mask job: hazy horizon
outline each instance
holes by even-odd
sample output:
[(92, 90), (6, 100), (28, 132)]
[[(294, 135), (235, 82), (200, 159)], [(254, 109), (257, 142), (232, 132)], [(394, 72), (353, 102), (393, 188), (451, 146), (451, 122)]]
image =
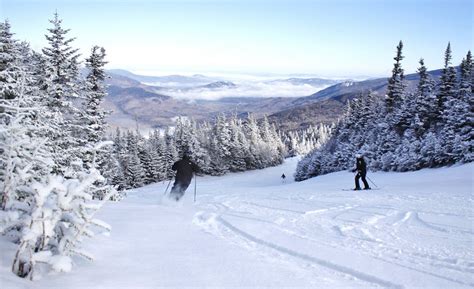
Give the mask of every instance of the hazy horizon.
[(163, 76), (179, 75), (186, 76), (193, 76), (202, 75), (202, 76), (219, 78), (233, 80), (231, 79), (241, 80), (260, 81), (273, 80), (287, 78), (317, 78), (333, 80), (363, 80), (371, 78), (385, 77), (385, 75), (381, 76), (374, 75), (334, 76), (325, 75), (313, 73), (299, 73), (295, 72), (289, 73), (256, 72), (236, 71), (182, 71), (158, 70), (152, 69), (146, 70), (126, 69), (119, 67), (107, 67), (108, 71), (117, 70), (124, 70), (142, 76), (154, 76), (158, 77)]

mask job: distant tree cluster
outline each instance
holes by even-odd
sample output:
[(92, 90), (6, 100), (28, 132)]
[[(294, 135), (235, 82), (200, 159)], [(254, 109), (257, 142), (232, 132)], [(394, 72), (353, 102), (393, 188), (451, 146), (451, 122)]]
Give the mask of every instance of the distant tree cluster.
[(281, 164), (286, 154), (286, 149), (274, 126), (270, 125), (266, 117), (260, 123), (250, 114), (247, 119), (242, 120), (235, 117), (228, 119), (219, 115), (213, 124), (207, 123), (198, 124), (185, 118), (178, 118), (176, 125), (165, 130), (155, 130), (146, 138), (137, 132), (123, 132), (117, 129), (114, 139), (113, 155), (115, 160), (114, 174), (111, 178), (113, 184), (122, 190), (137, 187), (171, 178), (175, 175), (171, 168), (172, 164), (186, 154), (198, 165), (202, 174), (216, 175), (253, 169), (260, 169), (270, 166)]
[(56, 13), (46, 34), (47, 46), (40, 52), (33, 51), (27, 43), (16, 40), (7, 21), (0, 23), (0, 233), (18, 245), (12, 266), (13, 271), (17, 276), (33, 279), (43, 271), (50, 269), (56, 271), (69, 271), (73, 263), (71, 257), (76, 255), (89, 259), (94, 258), (80, 247), (84, 237), (91, 237), (99, 229), (110, 230), (108, 225), (93, 217), (101, 206), (101, 202), (93, 201), (93, 197), (108, 199), (114, 194), (114, 189), (108, 185), (103, 173), (107, 170), (110, 149), (104, 141), (106, 126), (105, 113), (99, 106), (106, 93), (104, 82), (105, 49), (95, 46), (86, 60), (87, 74), (85, 78), (80, 75), (79, 53), (71, 45), (74, 39), (67, 36), (69, 30), (63, 29), (61, 20)]
[(332, 130), (333, 126), (322, 124), (315, 126), (312, 125), (307, 128), (303, 129), (294, 130), (282, 133), (282, 139), (287, 149), (287, 157), (292, 157), (300, 155), (305, 155), (314, 150), (320, 147), (328, 140), (331, 135)]
[(296, 180), (300, 181), (319, 175), (350, 168), (353, 166), (355, 153), (363, 153), (372, 170), (397, 171), (407, 171), (449, 165), (459, 162), (473, 162), (474, 118), (474, 102), (472, 92), (474, 85), (473, 62), (471, 52), (467, 53), (458, 70), (451, 63), (451, 47), (449, 43), (444, 56), (444, 67), (439, 81), (435, 82), (427, 72), (423, 59), (419, 61), (419, 82), (415, 93), (408, 93), (404, 80), (404, 72), (401, 65), (403, 44), (400, 40), (391, 77), (388, 81), (387, 95), (383, 99), (371, 93), (362, 94), (348, 104), (346, 113), (336, 126), (331, 137), (325, 145), (307, 155), (299, 162), (295, 176)]

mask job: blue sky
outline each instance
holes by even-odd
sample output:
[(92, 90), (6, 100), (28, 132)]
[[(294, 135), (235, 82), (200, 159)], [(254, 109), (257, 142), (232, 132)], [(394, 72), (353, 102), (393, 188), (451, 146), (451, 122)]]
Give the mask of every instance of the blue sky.
[(196, 0), (154, 1), (150, 0), (126, 1), (100, 0), (96, 1), (82, 0), (47, 1), (23, 0), (0, 0), (0, 17), (9, 19), (17, 38), (28, 40), (34, 48), (39, 49), (46, 44), (44, 35), (55, 10), (59, 12), (65, 28), (71, 28), (70, 36), (78, 38), (73, 43), (86, 56), (93, 45), (103, 45), (108, 52), (109, 68), (122, 68), (136, 71), (153, 73), (173, 72), (204, 73), (208, 72), (263, 73), (288, 74), (292, 73), (313, 74), (324, 76), (382, 76), (390, 73), (396, 46), (400, 39), (404, 40), (406, 57), (403, 64), (407, 72), (415, 72), (420, 57), (424, 58), (429, 69), (442, 67), (443, 52), (449, 40), (453, 49), (453, 62), (457, 64), (473, 45), (473, 6), (470, 0), (417, 1), (365, 0), (305, 1), (301, 0), (273, 1), (256, 0), (252, 1), (200, 1)]

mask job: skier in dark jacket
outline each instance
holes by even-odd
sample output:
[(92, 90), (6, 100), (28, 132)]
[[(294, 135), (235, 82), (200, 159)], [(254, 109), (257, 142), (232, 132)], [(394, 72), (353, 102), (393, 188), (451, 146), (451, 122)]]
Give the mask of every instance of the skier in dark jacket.
[(185, 154), (182, 159), (183, 160), (178, 161), (173, 164), (172, 169), (176, 171), (175, 181), (172, 188), (170, 192), (170, 198), (174, 198), (177, 201), (183, 196), (191, 181), (194, 175), (199, 169), (197, 165), (189, 159), (188, 155)]
[(368, 183), (366, 179), (367, 170), (367, 166), (365, 161), (362, 155), (358, 154), (356, 156), (356, 168), (353, 172), (357, 171), (357, 173), (355, 177), (355, 189), (353, 190), (360, 190), (359, 180), (361, 177), (364, 184), (364, 188), (365, 190), (369, 190), (370, 188)]

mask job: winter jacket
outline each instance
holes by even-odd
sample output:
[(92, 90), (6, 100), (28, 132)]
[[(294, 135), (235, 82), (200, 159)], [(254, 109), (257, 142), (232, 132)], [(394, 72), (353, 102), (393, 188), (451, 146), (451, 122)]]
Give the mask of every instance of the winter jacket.
[(364, 175), (366, 175), (367, 170), (366, 165), (366, 163), (364, 159), (362, 158), (358, 159), (357, 158), (356, 165), (356, 170), (359, 174)]
[(199, 169), (197, 165), (193, 162), (187, 158), (183, 158), (182, 160), (178, 161), (173, 164), (172, 169), (176, 171), (176, 176), (175, 178), (176, 182), (183, 184), (188, 184), (191, 182), (194, 173), (199, 171)]

